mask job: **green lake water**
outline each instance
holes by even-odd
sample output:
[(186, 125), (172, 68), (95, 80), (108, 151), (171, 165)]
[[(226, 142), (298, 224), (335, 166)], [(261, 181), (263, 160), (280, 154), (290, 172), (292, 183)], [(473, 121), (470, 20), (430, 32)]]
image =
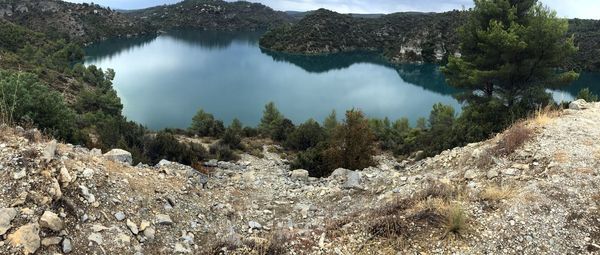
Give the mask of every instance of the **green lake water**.
[[(195, 112), (201, 108), (228, 124), (234, 118), (240, 119), (244, 124), (255, 126), (260, 120), (264, 104), (274, 101), (281, 112), (295, 123), (300, 123), (312, 118), (322, 121), (334, 108), (340, 117), (346, 109), (359, 108), (370, 117), (397, 119), (405, 116), (413, 122), (420, 117), (427, 117), (433, 104), (440, 102), (454, 106), (458, 112), (460, 105), (452, 96), (457, 91), (446, 84), (438, 66), (430, 64), (392, 66), (375, 54), (367, 53), (353, 53), (324, 56), (305, 56), (276, 53), (261, 49), (258, 45), (259, 33), (187, 31), (175, 31), (156, 37), (148, 37), (110, 40), (92, 45), (86, 49), (86, 65), (95, 65), (104, 69), (113, 68), (116, 72), (114, 86), (124, 105), (124, 116), (155, 130), (169, 127), (184, 128), (188, 127)], [(580, 88), (600, 83), (600, 74), (583, 74), (580, 80), (564, 91), (554, 91), (556, 100), (571, 100)]]

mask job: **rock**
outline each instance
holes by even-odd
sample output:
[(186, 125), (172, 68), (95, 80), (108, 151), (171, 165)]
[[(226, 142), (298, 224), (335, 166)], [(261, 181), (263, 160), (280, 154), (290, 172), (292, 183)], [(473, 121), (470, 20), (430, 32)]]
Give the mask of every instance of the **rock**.
[(493, 170), (489, 170), (486, 175), (488, 179), (492, 179), (495, 178), (499, 176), (499, 173), (495, 170), (491, 169)]
[(579, 100), (574, 101), (569, 104), (569, 109), (574, 110), (582, 110), (590, 108), (589, 107), (589, 105), (585, 100), (581, 99), (577, 99)]
[(67, 254), (71, 252), (72, 250), (72, 244), (70, 239), (69, 238), (65, 238), (62, 243), (62, 249), (63, 253)]
[(49, 237), (47, 238), (43, 238), (41, 242), (42, 246), (48, 247), (47, 246), (57, 245), (61, 243), (62, 239), (61, 237)]
[(476, 171), (472, 170), (467, 170), (464, 175), (464, 179), (468, 180), (472, 180), (476, 178), (477, 176), (477, 175)]
[(124, 220), (126, 216), (125, 215), (123, 212), (118, 212), (114, 214), (115, 218), (119, 221), (120, 221)]
[(155, 236), (155, 229), (152, 227), (147, 227), (143, 232), (144, 237), (149, 240), (154, 240)]
[(204, 163), (205, 166), (210, 167), (217, 167), (218, 165), (218, 160), (213, 159), (209, 160), (210, 161)]
[(142, 220), (141, 225), (140, 223), (139, 231), (143, 231), (148, 227), (150, 226), (150, 222), (145, 220)]
[(340, 181), (345, 181), (347, 173), (347, 172), (351, 170), (348, 170), (343, 168), (339, 168), (335, 170), (334, 170), (330, 176), (329, 177), (329, 178)]
[(63, 187), (68, 185), (68, 184), (72, 182), (72, 178), (69, 172), (66, 167), (62, 167), (60, 170), (59, 177), (59, 179)]
[(293, 170), (291, 173), (291, 179), (294, 181), (299, 181), (306, 182), (308, 181), (309, 173), (307, 170), (301, 169), (296, 169), (298, 170)]
[(92, 156), (102, 156), (102, 150), (95, 148), (91, 150), (90, 150), (89, 154)]
[(162, 214), (158, 214), (157, 216), (156, 214), (156, 223), (162, 225), (172, 225), (173, 223), (169, 215)]
[(114, 239), (112, 240), (116, 241), (117, 245), (121, 247), (126, 246), (127, 246), (130, 244), (131, 240), (130, 236), (126, 234), (122, 233), (118, 233)]
[(24, 178), (27, 174), (26, 170), (24, 169), (26, 168), (22, 168), (20, 171), (13, 173), (13, 178), (14, 180), (18, 180)]
[(126, 224), (127, 226), (134, 235), (137, 235), (139, 232), (137, 225), (133, 222), (131, 220), (127, 219)]
[(52, 196), (52, 198), (54, 201), (59, 200), (62, 196), (62, 192), (60, 186), (60, 185), (57, 179), (53, 178), (50, 186), (48, 192), (48, 194)]
[(415, 161), (419, 161), (425, 158), (425, 154), (426, 155), (424, 151), (416, 151), (418, 152), (414, 153), (414, 159)]
[(162, 159), (157, 165), (156, 163), (156, 167), (160, 167), (158, 168), (168, 166), (172, 164), (172, 162), (164, 159)]
[(39, 236), (40, 226), (36, 223), (31, 223), (21, 227), (13, 233), (9, 235), (7, 239), (13, 247), (17, 248), (18, 247), (22, 247), (23, 253), (26, 254), (33, 254), (39, 249), (41, 240)]
[(89, 179), (93, 178), (94, 174), (94, 170), (87, 168), (82, 172), (82, 175), (85, 179)]
[(85, 186), (82, 185), (78, 187), (80, 188), (82, 194), (88, 203), (93, 203), (97, 200), (95, 200), (95, 196), (89, 192), (89, 189)]
[(103, 243), (103, 238), (101, 234), (97, 233), (93, 233), (89, 235), (87, 239), (92, 242), (96, 243), (98, 245), (102, 245)]
[(174, 252), (177, 253), (191, 253), (192, 251), (184, 246), (184, 245), (180, 243), (176, 243), (175, 245)]
[(250, 221), (248, 224), (250, 228), (250, 229), (254, 230), (254, 229), (258, 230), (262, 229), (262, 225), (259, 223), (254, 221)]
[(513, 168), (520, 170), (526, 171), (530, 169), (530, 168), (529, 164), (513, 164), (512, 167)]
[(104, 157), (112, 161), (117, 162), (125, 163), (129, 165), (133, 165), (133, 161), (131, 153), (127, 151), (120, 149), (114, 149), (104, 154)]
[(55, 140), (53, 140), (47, 144), (45, 149), (44, 150), (42, 155), (42, 159), (48, 162), (54, 159), (57, 147), (57, 141)]
[(60, 219), (58, 215), (54, 213), (49, 211), (45, 211), (41, 217), (39, 221), (39, 223), (41, 227), (50, 229), (56, 232), (57, 232), (63, 229), (64, 227), (62, 220)]
[(14, 208), (1, 208), (0, 211), (0, 236), (4, 235), (11, 227), (11, 223), (14, 218), (15, 218), (17, 214), (17, 210)]
[(347, 171), (346, 177), (346, 181), (343, 187), (343, 188), (350, 189), (362, 189), (361, 184), (360, 186), (361, 178), (360, 173), (357, 171)]
[(503, 169), (502, 174), (509, 176), (514, 176), (518, 174), (519, 170), (518, 170), (514, 168), (509, 168), (504, 170)]

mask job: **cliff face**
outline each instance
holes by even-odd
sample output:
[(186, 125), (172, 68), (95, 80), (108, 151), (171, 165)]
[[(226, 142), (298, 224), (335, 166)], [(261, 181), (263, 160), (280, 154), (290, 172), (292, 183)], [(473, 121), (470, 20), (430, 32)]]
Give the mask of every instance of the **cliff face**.
[(112, 37), (127, 37), (153, 33), (157, 30), (148, 24), (127, 17), (120, 13), (95, 5), (70, 3), (57, 0), (25, 0), (21, 1), (11, 0), (0, 2), (0, 18), (7, 20), (35, 31), (44, 33), (55, 38), (69, 38), (77, 41), (86, 42), (91, 42), (101, 40)]
[(303, 170), (290, 171), (288, 163), (264, 147), (265, 159), (244, 155), (237, 163), (209, 162), (200, 171), (164, 160), (156, 166), (129, 166), (128, 152), (116, 150), (104, 155), (99, 151), (53, 142), (36, 131), (5, 127), (0, 128), (0, 224), (0, 254), (31, 253), (42, 254), (60, 252), (75, 254), (105, 253), (112, 254), (171, 254), (175, 253), (214, 254), (221, 252), (228, 254), (357, 254), (418, 253), (501, 254), (545, 253), (560, 254), (593, 252), (599, 249), (598, 198), (600, 147), (595, 141), (600, 135), (600, 104), (579, 103), (573, 104), (573, 110), (541, 114), (520, 126), (530, 131), (523, 144), (510, 152), (499, 148), (516, 137), (514, 128), (488, 141), (446, 151), (435, 157), (416, 162), (398, 162), (386, 155), (376, 157), (378, 165), (358, 172), (338, 168), (330, 178), (309, 178)]
[(220, 0), (188, 0), (172, 5), (159, 6), (137, 11), (128, 12), (127, 15), (134, 18), (146, 21), (162, 29), (187, 28), (192, 28), (208, 30), (245, 31), (266, 30), (289, 22), (293, 19), (283, 12), (276, 11), (264, 5), (256, 3), (252, 3), (244, 1), (228, 2)]

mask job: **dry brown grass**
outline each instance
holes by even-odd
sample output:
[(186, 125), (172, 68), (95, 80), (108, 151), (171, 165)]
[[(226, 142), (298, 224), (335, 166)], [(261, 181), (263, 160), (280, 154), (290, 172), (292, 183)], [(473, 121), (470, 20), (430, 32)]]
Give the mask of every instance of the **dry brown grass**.
[(534, 131), (523, 123), (517, 123), (505, 131), (496, 145), (493, 150), (495, 155), (501, 155), (505, 156), (511, 154), (521, 147), (528, 141), (532, 139), (534, 134)]
[(486, 187), (479, 195), (479, 198), (484, 201), (497, 203), (498, 202), (514, 197), (515, 193), (514, 189), (510, 187), (501, 187), (494, 185)]
[(554, 153), (554, 157), (553, 155), (554, 161), (555, 161), (559, 163), (564, 163), (568, 162), (570, 158), (568, 154), (564, 151), (560, 150), (562, 151), (556, 151), (558, 152)]

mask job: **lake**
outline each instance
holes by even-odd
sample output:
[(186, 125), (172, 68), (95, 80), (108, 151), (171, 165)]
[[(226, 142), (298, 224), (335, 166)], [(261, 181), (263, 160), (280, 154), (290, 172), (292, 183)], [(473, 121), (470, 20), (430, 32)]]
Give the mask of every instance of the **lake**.
[[(113, 68), (116, 72), (114, 86), (124, 105), (124, 115), (130, 119), (156, 130), (168, 127), (187, 128), (197, 110), (201, 108), (227, 123), (236, 117), (246, 125), (255, 126), (260, 120), (264, 105), (273, 100), (284, 115), (297, 124), (312, 118), (321, 121), (334, 109), (341, 115), (347, 110), (354, 108), (360, 109), (371, 117), (396, 119), (406, 117), (414, 123), (418, 118), (428, 116), (433, 104), (440, 102), (454, 106), (458, 111), (461, 105), (451, 96), (458, 91), (446, 85), (438, 66), (430, 64), (392, 66), (374, 53), (348, 53), (323, 56), (306, 56), (277, 53), (261, 49), (258, 45), (259, 32), (231, 32), (173, 31), (160, 36), (109, 40), (92, 45), (86, 49), (86, 65), (95, 65), (104, 69)], [(571, 100), (580, 88), (600, 83), (600, 74), (583, 74), (580, 80), (565, 91), (553, 93), (557, 100)]]

